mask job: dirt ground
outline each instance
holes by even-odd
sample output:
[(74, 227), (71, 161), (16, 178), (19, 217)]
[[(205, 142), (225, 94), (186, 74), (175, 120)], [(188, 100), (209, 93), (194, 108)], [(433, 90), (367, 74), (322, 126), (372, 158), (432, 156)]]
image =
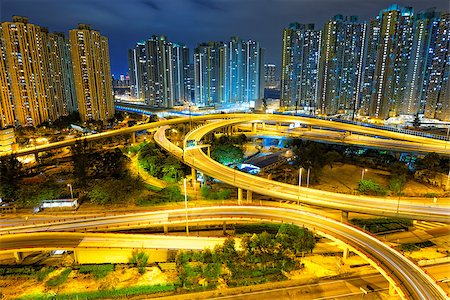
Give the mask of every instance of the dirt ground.
[[(335, 163), (332, 168), (329, 166), (325, 166), (322, 171), (319, 184), (315, 184), (311, 186), (312, 188), (341, 193), (353, 193), (362, 177), (362, 171), (361, 167), (353, 165), (340, 163)], [(432, 186), (412, 180), (408, 180), (403, 190), (404, 196), (420, 197), (427, 193), (443, 194), (444, 192), (442, 188)], [(369, 168), (364, 173), (364, 179), (373, 180), (385, 188), (389, 185), (390, 172)]]

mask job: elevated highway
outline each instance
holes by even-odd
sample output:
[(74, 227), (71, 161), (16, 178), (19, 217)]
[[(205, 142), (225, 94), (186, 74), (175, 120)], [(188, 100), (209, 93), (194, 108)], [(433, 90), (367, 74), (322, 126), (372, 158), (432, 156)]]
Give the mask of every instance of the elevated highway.
[[(195, 116), (184, 118), (179, 118), (150, 123), (104, 132), (81, 137), (23, 149), (11, 152), (1, 153), (0, 156), (12, 155), (23, 156), (65, 147), (73, 145), (78, 141), (85, 142), (95, 141), (111, 137), (120, 136), (129, 134), (133, 135), (137, 132), (157, 128), (161, 126), (194, 122), (204, 122), (210, 120), (233, 119), (240, 119), (237, 123), (252, 122), (293, 123), (297, 122), (307, 126), (312, 126), (362, 134), (415, 143), (415, 148), (428, 147), (427, 151), (431, 151), (445, 155), (450, 155), (450, 141), (446, 141), (438, 140), (417, 136), (354, 125), (325, 120), (302, 117), (283, 115), (261, 114), (216, 114), (212, 115)], [(410, 151), (411, 147), (407, 146), (403, 151)]]
[[(383, 216), (393, 216), (432, 221), (450, 223), (450, 206), (432, 203), (420, 204), (404, 200), (395, 200), (384, 198), (352, 195), (335, 193), (292, 185), (263, 178), (245, 173), (225, 166), (213, 160), (202, 150), (196, 147), (188, 148), (184, 151), (169, 141), (165, 134), (166, 127), (162, 127), (154, 134), (154, 139), (158, 144), (193, 168), (221, 181), (241, 189), (275, 198), (305, 203), (316, 206), (342, 210), (348, 212), (357, 212)], [(247, 119), (234, 119), (215, 122), (198, 127), (187, 134), (185, 140), (194, 140), (199, 141), (207, 134), (221, 128), (248, 121)]]
[[(386, 278), (403, 299), (447, 299), (445, 293), (429, 275), (394, 249), (386, 245), (374, 237), (346, 224), (307, 212), (285, 208), (245, 206), (218, 206), (214, 207), (201, 207), (187, 209), (188, 222), (221, 222), (234, 219), (267, 221), (272, 222), (284, 222), (306, 227), (337, 242), (366, 259), (374, 267)], [(52, 233), (38, 233), (31, 235), (28, 242), (24, 242), (24, 234), (4, 235), (0, 237), (0, 251), (27, 251), (27, 248), (37, 248), (42, 247), (41, 237), (46, 237), (46, 249), (52, 247), (59, 249), (77, 247), (83, 237), (73, 235), (63, 232), (56, 232)], [(150, 220), (157, 220), (161, 213), (167, 215), (167, 220), (163, 224), (184, 224), (187, 210), (179, 209), (147, 213), (130, 214), (125, 216), (109, 217), (78, 220), (75, 228), (110, 228), (116, 225), (120, 228), (124, 226), (124, 218), (131, 224), (135, 222), (140, 222), (146, 217)], [(62, 223), (58, 224), (48, 224), (46, 230), (60, 230)], [(131, 238), (124, 244), (132, 247), (136, 247), (136, 240)], [(100, 248), (108, 248), (109, 246), (102, 243), (99, 239), (95, 244)], [(75, 224), (66, 221), (66, 230), (70, 230)]]

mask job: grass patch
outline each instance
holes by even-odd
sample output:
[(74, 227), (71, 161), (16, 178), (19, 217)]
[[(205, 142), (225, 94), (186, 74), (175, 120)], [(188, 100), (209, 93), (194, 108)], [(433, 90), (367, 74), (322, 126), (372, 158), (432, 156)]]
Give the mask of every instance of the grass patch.
[(66, 294), (54, 295), (39, 294), (29, 295), (23, 297), (18, 299), (29, 300), (42, 300), (53, 299), (57, 300), (92, 299), (117, 298), (127, 298), (131, 296), (148, 294), (173, 291), (177, 288), (173, 285), (150, 285), (146, 286), (144, 285), (142, 286), (135, 286), (112, 290), (102, 290), (90, 292), (83, 292)]
[(29, 267), (0, 267), (0, 276), (18, 276), (31, 277), (35, 276), (37, 269), (31, 266)]
[(79, 272), (83, 274), (87, 274), (89, 273), (93, 275), (95, 279), (100, 279), (106, 277), (110, 272), (114, 271), (115, 265), (113, 264), (101, 264), (99, 265), (84, 265), (80, 266)]
[(439, 194), (432, 192), (428, 192), (430, 193), (425, 193), (423, 196), (427, 198), (432, 198), (437, 197), (435, 198), (439, 197)]
[(71, 268), (66, 268), (68, 269), (63, 270), (59, 275), (54, 278), (53, 278), (46, 282), (46, 285), (49, 287), (53, 287), (58, 286), (66, 282), (68, 278), (68, 277), (72, 270)]
[(413, 226), (413, 222), (411, 219), (403, 218), (372, 218), (366, 219), (354, 218), (350, 220), (350, 223), (355, 225), (368, 231), (375, 234), (394, 231), (407, 231), (409, 227)]
[(36, 273), (37, 279), (39, 281), (43, 281), (48, 275), (49, 274), (54, 271), (54, 268), (52, 267), (44, 267)]
[(425, 242), (413, 243), (405, 243), (400, 245), (400, 249), (403, 251), (405, 251), (410, 252), (419, 250), (422, 248), (431, 247), (435, 245), (433, 242), (429, 241), (423, 241)]

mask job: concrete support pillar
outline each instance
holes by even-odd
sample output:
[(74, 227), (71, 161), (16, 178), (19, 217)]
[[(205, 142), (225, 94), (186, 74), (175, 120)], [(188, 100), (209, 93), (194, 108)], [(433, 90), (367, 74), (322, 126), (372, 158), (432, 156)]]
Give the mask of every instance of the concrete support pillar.
[(257, 123), (251, 123), (252, 125), (252, 133), (256, 133), (257, 129)]
[(349, 256), (349, 252), (350, 252), (348, 247), (345, 247), (343, 250), (343, 260), (346, 260)]
[(208, 146), (207, 149), (207, 154), (209, 158), (211, 155), (211, 147)]
[(132, 137), (131, 135), (132, 143), (133, 144), (137, 143), (136, 142), (136, 132), (132, 132)]
[(79, 255), (78, 251), (80, 250), (74, 249), (73, 254), (74, 262), (75, 264), (79, 264)]
[(392, 296), (396, 295), (397, 293), (396, 289), (393, 283), (390, 282), (389, 285), (389, 295)]
[(310, 125), (307, 126), (308, 131), (312, 131), (312, 126)]
[(278, 131), (280, 123), (278, 122), (276, 122), (276, 130)]
[(265, 122), (262, 122), (262, 130), (265, 130)]
[(341, 222), (346, 223), (348, 223), (348, 218), (349, 212), (347, 211), (342, 211), (341, 216)]
[(21, 263), (23, 259), (23, 254), (20, 252), (14, 252), (13, 254), (16, 261), (16, 263)]
[(238, 188), (238, 204), (240, 205), (243, 198), (243, 192), (242, 188)]
[(167, 234), (168, 232), (168, 225), (163, 225), (164, 234)]
[(251, 203), (252, 201), (252, 191), (248, 190), (247, 191), (247, 203)]
[(223, 235), (224, 235), (228, 234), (226, 232), (227, 227), (226, 226), (226, 221), (224, 221), (223, 224)]
[(34, 152), (35, 161), (38, 162), (39, 158), (39, 154), (37, 151), (35, 154)]
[(192, 167), (191, 168), (192, 184), (194, 184), (194, 183), (197, 179), (196, 173), (196, 169)]

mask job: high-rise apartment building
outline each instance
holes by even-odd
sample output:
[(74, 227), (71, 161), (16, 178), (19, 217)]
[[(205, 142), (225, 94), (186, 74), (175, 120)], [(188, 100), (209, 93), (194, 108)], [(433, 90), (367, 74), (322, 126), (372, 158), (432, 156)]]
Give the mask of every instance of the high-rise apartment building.
[(138, 42), (134, 48), (128, 50), (128, 73), (130, 80), (131, 93), (133, 97), (141, 99), (145, 99), (145, 92), (148, 88), (147, 65), (147, 54), (145, 44), (144, 42)]
[(361, 97), (357, 103), (356, 111), (361, 115), (365, 116), (369, 115), (369, 111), (372, 95), (374, 89), (375, 77), (375, 73), (378, 51), (378, 47), (380, 39), (380, 19), (372, 19), (367, 25), (365, 50), (364, 52), (365, 54), (363, 58), (364, 61), (363, 66), (363, 75), (361, 89)]
[(305, 24), (293, 23), (283, 30), (282, 47), (281, 90), (281, 101), (280, 105), (284, 107), (290, 107), (294, 106), (309, 110), (313, 115), (317, 106), (317, 90), (318, 84), (317, 79), (320, 52), (321, 34), (320, 30), (314, 30), (314, 24)]
[(264, 80), (265, 88), (270, 89), (274, 89), (278, 88), (278, 83), (276, 77), (276, 66), (273, 64), (265, 64), (264, 67)]
[(194, 91), (195, 103), (200, 106), (217, 105), (227, 106), (237, 104), (249, 103), (249, 101), (261, 99), (263, 97), (264, 81), (264, 50), (260, 47), (259, 43), (251, 40), (245, 41), (237, 37), (232, 37), (228, 43), (218, 42), (201, 43), (194, 51)]
[(2, 118), (2, 126), (13, 125), (28, 125), (35, 126), (43, 122), (54, 120), (56, 115), (49, 93), (48, 73), (49, 61), (47, 45), (47, 32), (40, 27), (36, 25), (28, 23), (28, 19), (24, 17), (13, 16), (13, 22), (5, 22), (1, 23), (1, 42), (2, 62), (0, 68), (1, 73), (0, 77), (2, 82)]
[(380, 12), (379, 18), (380, 22), (380, 33), (374, 77), (374, 89), (372, 93), (369, 111), (370, 116), (381, 119), (385, 119), (391, 116), (397, 115), (401, 112), (402, 103), (406, 97), (408, 65), (411, 53), (413, 20), (413, 9), (408, 7), (404, 8), (393, 4), (391, 7)]
[(134, 49), (129, 50), (129, 69), (130, 81), (133, 92), (133, 97), (145, 99), (147, 106), (158, 108), (163, 108), (172, 107), (176, 104), (181, 104), (190, 101), (189, 54), (189, 49), (184, 45), (171, 42), (164, 36), (157, 36), (155, 35), (143, 43), (138, 43)]
[[(431, 9), (426, 11), (417, 13), (414, 19), (413, 32), (413, 43), (411, 51), (407, 81), (407, 91), (405, 99), (403, 102), (402, 113), (409, 114), (424, 113), (427, 95), (427, 87), (429, 83), (430, 74), (435, 66), (432, 65), (433, 58), (435, 50), (436, 38), (440, 15), (441, 14)], [(441, 62), (441, 70), (445, 62)]]
[[(450, 87), (449, 83), (450, 65), (450, 13), (442, 13), (438, 21), (434, 19), (432, 28), (435, 29), (430, 37), (433, 42), (428, 49), (428, 54), (430, 57), (427, 61), (426, 67), (427, 86), (422, 86), (422, 95), (420, 99), (424, 99), (423, 93), (425, 96), (424, 112), (426, 117), (440, 119), (446, 121), (450, 121)], [(423, 107), (423, 103), (421, 100), (421, 108)]]
[(361, 82), (366, 29), (366, 24), (358, 22), (356, 16), (346, 17), (338, 15), (325, 24), (322, 35), (321, 51), (318, 78), (318, 109), (320, 114), (354, 113), (360, 96)]
[(49, 78), (54, 96), (54, 103), (57, 117), (65, 116), (71, 113), (78, 111), (78, 105), (76, 95), (73, 69), (70, 45), (68, 40), (63, 33), (50, 33), (48, 36), (48, 46), (50, 66), (50, 71)]
[(110, 69), (110, 61), (108, 47), (108, 39), (95, 30), (92, 30), (89, 25), (83, 24), (79, 24), (77, 29), (70, 30), (69, 34), (72, 56), (77, 99), (78, 101), (78, 109), (80, 116), (83, 121), (95, 120), (104, 122), (114, 116), (114, 103), (112, 87), (112, 79)]

